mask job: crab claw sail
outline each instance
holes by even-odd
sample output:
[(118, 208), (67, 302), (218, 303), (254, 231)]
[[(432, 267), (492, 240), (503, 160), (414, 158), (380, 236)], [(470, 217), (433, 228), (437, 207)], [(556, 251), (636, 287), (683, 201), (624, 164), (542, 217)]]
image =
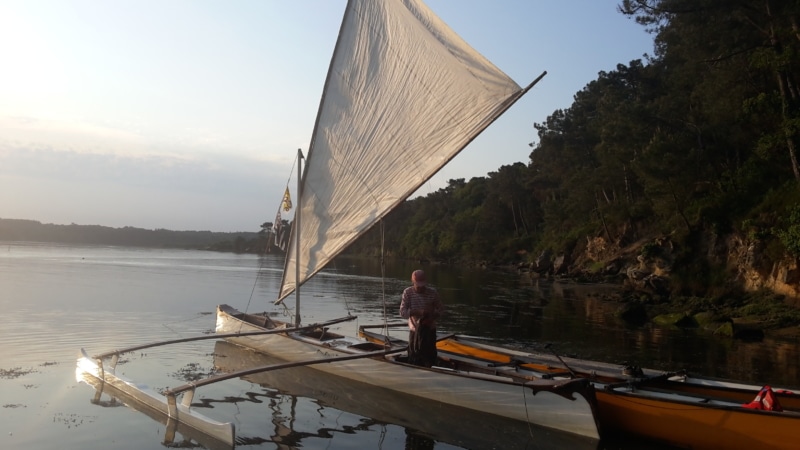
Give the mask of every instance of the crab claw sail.
[[(332, 259), (428, 180), (521, 96), (526, 91), (464, 41), (419, 0), (349, 0), (325, 84), (296, 204), (301, 218), (299, 246), (288, 250), (278, 303), (320, 270)], [(292, 243), (298, 230), (292, 229)]]

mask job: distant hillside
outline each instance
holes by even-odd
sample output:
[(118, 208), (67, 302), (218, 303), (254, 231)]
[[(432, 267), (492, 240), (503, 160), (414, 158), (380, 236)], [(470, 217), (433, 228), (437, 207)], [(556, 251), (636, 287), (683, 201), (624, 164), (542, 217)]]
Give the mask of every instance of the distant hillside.
[(223, 251), (256, 252), (264, 248), (262, 235), (255, 232), (174, 231), (165, 229), (152, 230), (130, 227), (117, 228), (95, 225), (67, 225), (45, 224), (34, 220), (4, 219), (0, 218), (0, 241), (24, 241), (102, 245), (110, 245), (167, 248), (202, 249)]

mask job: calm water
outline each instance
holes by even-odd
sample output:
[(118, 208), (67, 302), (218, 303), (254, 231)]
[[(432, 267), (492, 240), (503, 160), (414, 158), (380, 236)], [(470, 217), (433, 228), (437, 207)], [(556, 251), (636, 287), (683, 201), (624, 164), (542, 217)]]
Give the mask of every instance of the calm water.
[[(214, 331), (214, 306), (224, 302), (249, 311), (280, 311), (293, 318), (294, 311), (270, 304), (277, 292), (282, 263), (279, 257), (188, 251), (0, 243), (0, 307), (3, 313), (0, 337), (0, 449), (162, 449), (166, 447), (195, 448), (197, 443), (180, 436), (165, 442), (165, 426), (143, 413), (134, 411), (107, 397), (92, 403), (94, 389), (75, 380), (75, 359), (83, 346), (90, 354), (152, 341), (192, 336)], [(612, 362), (626, 362), (659, 369), (687, 368), (697, 373), (784, 386), (799, 386), (797, 342), (795, 338), (770, 338), (754, 343), (712, 338), (695, 332), (626, 326), (613, 318), (615, 305), (601, 300), (603, 288), (533, 281), (523, 276), (433, 266), (426, 268), (448, 307), (440, 329), (484, 338), (505, 345), (539, 351), (549, 342), (563, 354)], [(235, 422), (241, 440), (237, 448), (270, 449), (333, 449), (588, 448), (574, 438), (431, 404), (409, 404), (387, 392), (357, 389), (336, 379), (315, 377), (312, 369), (295, 369), (234, 380), (199, 389), (195, 401), (203, 403), (202, 413), (218, 420)], [(302, 288), (304, 324), (354, 314), (360, 319), (340, 325), (337, 330), (352, 335), (359, 324), (382, 322), (384, 307), (395, 318), (399, 296), (413, 267), (408, 264), (388, 264), (384, 278), (376, 261), (353, 261), (321, 273)], [(197, 377), (250, 364), (264, 356), (211, 340), (152, 349), (125, 356), (120, 367), (125, 376), (158, 389), (171, 388)], [(643, 448), (641, 443), (601, 443), (600, 448)]]

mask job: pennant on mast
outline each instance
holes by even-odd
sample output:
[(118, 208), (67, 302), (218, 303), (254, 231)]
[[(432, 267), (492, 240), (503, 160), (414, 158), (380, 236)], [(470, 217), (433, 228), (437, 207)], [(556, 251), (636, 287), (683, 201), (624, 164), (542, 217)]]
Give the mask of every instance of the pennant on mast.
[(291, 210), (292, 208), (292, 204), (289, 189), (287, 185), (282, 201), (282, 206), (284, 211), (287, 212)]

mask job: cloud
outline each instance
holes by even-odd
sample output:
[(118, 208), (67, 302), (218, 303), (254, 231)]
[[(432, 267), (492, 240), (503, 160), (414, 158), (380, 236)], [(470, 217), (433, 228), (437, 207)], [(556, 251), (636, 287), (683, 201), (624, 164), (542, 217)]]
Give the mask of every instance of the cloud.
[[(103, 128), (84, 127), (78, 132), (75, 128), (67, 129), (65, 136), (75, 133), (82, 135), (91, 134), (97, 137), (97, 146), (67, 142), (62, 143), (52, 134), (45, 139), (25, 139), (25, 134), (17, 134), (15, 140), (0, 139), (0, 202), (3, 206), (3, 217), (38, 220), (50, 223), (70, 223), (159, 228), (224, 231), (252, 231), (273, 216), (281, 199), (285, 182), (291, 171), (291, 160), (284, 162), (258, 160), (237, 154), (144, 152), (138, 149), (136, 136)], [(15, 119), (15, 129), (41, 130), (44, 125), (51, 131), (58, 128), (40, 121)], [(5, 119), (0, 127), (6, 126), (10, 121)]]

